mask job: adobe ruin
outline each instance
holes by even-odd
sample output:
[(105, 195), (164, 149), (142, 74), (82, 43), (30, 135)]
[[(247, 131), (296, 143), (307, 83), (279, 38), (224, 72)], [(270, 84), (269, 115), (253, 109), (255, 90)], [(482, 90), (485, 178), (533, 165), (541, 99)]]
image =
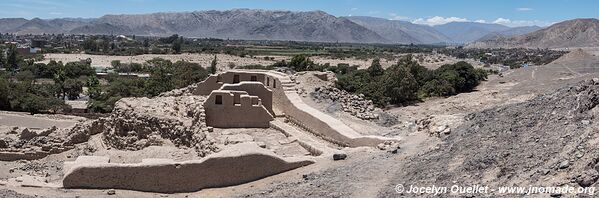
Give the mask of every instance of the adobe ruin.
[[(203, 104), (206, 111), (207, 126), (223, 128), (250, 127), (268, 127), (268, 123), (276, 117), (284, 117), (295, 125), (328, 141), (344, 146), (352, 147), (367, 146), (375, 146), (386, 141), (399, 141), (395, 139), (375, 136), (368, 136), (362, 135), (342, 122), (306, 104), (302, 101), (295, 88), (295, 83), (285, 74), (276, 71), (254, 70), (232, 70), (227, 72), (209, 76), (206, 80), (198, 84), (192, 92), (196, 95), (208, 95), (208, 100)], [(263, 112), (262, 108), (268, 112)], [(241, 100), (245, 101), (244, 105)]]

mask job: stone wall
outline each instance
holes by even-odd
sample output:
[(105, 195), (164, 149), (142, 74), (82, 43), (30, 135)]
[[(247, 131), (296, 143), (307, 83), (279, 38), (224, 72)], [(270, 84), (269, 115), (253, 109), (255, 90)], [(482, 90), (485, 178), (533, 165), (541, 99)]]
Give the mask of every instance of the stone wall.
[(65, 176), (63, 182), (63, 188), (77, 188), (104, 189), (111, 188), (164, 193), (191, 192), (203, 189), (236, 185), (252, 181), (314, 163), (314, 161), (303, 158), (281, 158), (271, 151), (260, 148), (254, 143), (235, 144), (228, 149), (199, 160), (177, 162), (167, 159), (148, 159), (136, 164), (116, 164), (108, 162), (108, 158), (102, 157), (80, 157), (74, 162), (65, 162)]
[(273, 116), (269, 112), (261, 103), (261, 99), (256, 96), (250, 96), (247, 92), (243, 91), (219, 90), (215, 90), (210, 94), (208, 98), (204, 103), (204, 108), (206, 112), (206, 124), (209, 126), (223, 128), (269, 128), (269, 122), (273, 120)]
[(249, 82), (245, 81), (247, 82), (241, 82), (237, 84), (225, 84), (219, 89), (222, 90), (227, 90), (244, 91), (248, 94), (252, 96), (257, 96), (261, 101), (262, 106), (264, 106), (273, 116), (274, 114), (272, 106), (272, 91), (271, 91), (267, 88), (260, 82)]

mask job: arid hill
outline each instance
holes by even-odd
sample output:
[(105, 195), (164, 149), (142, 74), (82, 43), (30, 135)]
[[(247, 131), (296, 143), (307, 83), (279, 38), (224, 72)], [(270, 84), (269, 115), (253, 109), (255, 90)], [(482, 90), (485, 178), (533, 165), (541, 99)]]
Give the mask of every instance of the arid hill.
[(95, 19), (86, 20), (68, 19), (59, 19), (45, 20), (36, 18), (31, 20), (21, 19), (0, 19), (0, 31), (13, 33), (26, 34), (60, 33), (83, 34), (128, 34), (158, 36), (169, 36), (173, 34), (177, 34), (188, 37), (206, 37), (226, 39), (263, 40), (283, 40), (325, 42), (379, 43), (388, 43), (389, 41), (376, 33), (345, 18), (339, 18), (321, 11), (298, 12), (245, 9), (234, 9), (236, 10), (158, 13), (127, 15), (108, 15)]
[(345, 17), (348, 19), (371, 30), (372, 30), (394, 43), (403, 43), (408, 44), (412, 43), (419, 44), (430, 44), (450, 42), (451, 39), (436, 30), (432, 27), (424, 25), (414, 24), (406, 21), (394, 20), (390, 20), (381, 18), (362, 16), (354, 16), (350, 17)]
[(508, 38), (502, 37), (497, 39), (473, 43), (467, 47), (486, 48), (515, 48), (519, 47), (528, 48), (556, 48), (579, 47), (595, 47), (599, 46), (599, 20), (595, 19), (574, 19), (555, 24), (547, 28), (524, 35)]

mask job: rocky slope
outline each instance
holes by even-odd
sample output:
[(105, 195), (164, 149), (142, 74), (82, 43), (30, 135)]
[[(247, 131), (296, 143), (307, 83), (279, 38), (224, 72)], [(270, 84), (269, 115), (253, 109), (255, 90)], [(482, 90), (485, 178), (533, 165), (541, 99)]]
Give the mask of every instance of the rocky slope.
[(27, 19), (19, 18), (2, 18), (4, 19), (0, 19), (0, 32), (3, 33), (10, 31), (28, 22), (28, 20)]
[(390, 20), (381, 18), (362, 16), (345, 17), (346, 18), (375, 32), (394, 43), (401, 43), (408, 44), (412, 43), (419, 44), (432, 44), (450, 42), (451, 39), (429, 26), (414, 24), (409, 22), (396, 20)]
[(473, 43), (468, 47), (491, 48), (514, 48), (518, 47), (529, 48), (556, 48), (579, 47), (595, 47), (599, 46), (599, 20), (595, 19), (575, 19), (555, 24), (547, 28), (523, 35), (509, 38), (502, 38), (486, 41)]
[[(599, 79), (584, 81), (535, 98), (529, 101), (490, 109), (468, 115), (465, 123), (454, 130), (451, 135), (444, 137), (442, 144), (435, 149), (417, 157), (413, 157), (402, 167), (393, 184), (428, 186), (450, 186), (454, 185), (465, 186), (479, 184), (492, 187), (509, 186), (546, 186), (561, 187), (565, 186), (580, 187), (596, 186), (599, 178), (599, 137), (596, 132), (599, 127), (597, 120), (599, 99)], [(383, 196), (397, 195), (393, 186), (389, 186)], [(516, 194), (496, 194), (494, 196), (512, 197)]]
[(542, 29), (541, 27), (537, 26), (524, 26), (520, 27), (516, 27), (501, 31), (489, 33), (476, 41), (484, 41), (493, 40), (501, 38), (507, 38), (515, 36), (524, 35)]

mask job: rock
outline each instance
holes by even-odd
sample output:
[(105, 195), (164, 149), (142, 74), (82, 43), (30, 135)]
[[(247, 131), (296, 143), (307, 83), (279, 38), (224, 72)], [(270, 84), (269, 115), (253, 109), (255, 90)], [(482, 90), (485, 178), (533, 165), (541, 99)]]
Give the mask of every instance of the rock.
[(212, 127), (207, 127), (208, 132), (213, 132), (214, 130), (214, 128)]
[(7, 142), (3, 137), (1, 140), (0, 138), (0, 148), (8, 148), (9, 146), (8, 140)]
[(266, 144), (263, 142), (256, 142), (257, 145), (261, 148), (266, 148)]
[(553, 193), (549, 196), (552, 197), (560, 197), (563, 195), (560, 193)]
[(20, 134), (19, 139), (24, 140), (30, 140), (38, 135), (36, 134), (38, 133), (32, 132), (27, 128), (26, 128), (22, 130)]
[(347, 154), (343, 153), (336, 153), (334, 154), (333, 155), (333, 160), (337, 161), (338, 160), (345, 160), (347, 158)]
[(595, 170), (588, 170), (584, 172), (582, 172), (584, 173), (576, 178), (576, 182), (582, 187), (588, 187), (594, 184), (599, 178), (599, 173)]
[(583, 123), (581, 124), (588, 125), (590, 124), (590, 121), (588, 120), (582, 120), (581, 122)]
[(115, 195), (116, 193), (117, 192), (113, 189), (109, 189), (107, 192), (108, 195)]
[(446, 135), (451, 133), (451, 128), (447, 127), (446, 129), (442, 131), (443, 134), (447, 134)]
[(12, 131), (9, 131), (9, 134), (18, 134), (18, 129), (20, 128), (16, 127), (14, 127), (10, 130)]
[(561, 162), (558, 166), (559, 169), (564, 169), (568, 168), (570, 164), (568, 160), (565, 160)]
[(595, 85), (599, 84), (599, 78), (593, 78), (592, 80), (594, 85)]
[(47, 136), (57, 131), (59, 129), (55, 126), (53, 126), (49, 129), (45, 130), (38, 134), (38, 136)]
[(540, 174), (541, 172), (544, 176), (545, 175), (549, 174), (550, 170), (548, 169), (542, 169), (544, 170), (540, 170)]
[(444, 125), (437, 127), (436, 132), (439, 133), (444, 133), (448, 128), (448, 126), (447, 125)]

